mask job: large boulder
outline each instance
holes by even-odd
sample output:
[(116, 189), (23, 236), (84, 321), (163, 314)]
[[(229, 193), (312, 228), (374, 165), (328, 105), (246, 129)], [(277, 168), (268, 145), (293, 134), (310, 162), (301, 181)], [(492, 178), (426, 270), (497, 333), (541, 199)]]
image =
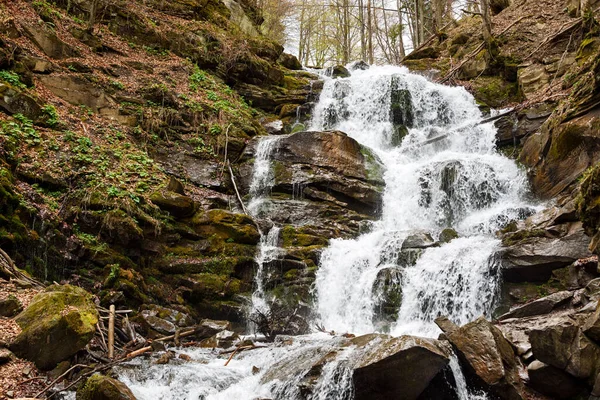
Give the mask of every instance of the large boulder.
[(573, 399), (583, 392), (582, 385), (574, 378), (560, 369), (543, 363), (535, 359), (527, 368), (529, 379), (529, 386), (541, 393), (556, 399)]
[(95, 333), (98, 314), (91, 295), (83, 289), (69, 285), (53, 285), (34, 297), (30, 305), (20, 314), (15, 319), (22, 331), (10, 345), (11, 350), (20, 357), (33, 361), (38, 368), (45, 370), (53, 369), (56, 364), (69, 358), (87, 345)]
[(579, 379), (586, 379), (592, 386), (599, 371), (600, 365), (600, 347), (589, 339), (583, 332), (577, 319), (567, 318), (562, 318), (551, 325), (537, 328), (532, 330), (529, 336), (534, 356), (537, 360), (560, 369)]
[(460, 360), (472, 382), (492, 392), (502, 399), (522, 399), (524, 387), (519, 375), (520, 364), (509, 341), (504, 336), (500, 330), (482, 317), (459, 328), (454, 328), (444, 333), (456, 350)]
[[(383, 174), (384, 168), (380, 160), (371, 150), (339, 131), (329, 131), (321, 132), (307, 131), (271, 138), (270, 165), (273, 176), (269, 217), (275, 222), (318, 226), (326, 232), (343, 232), (347, 235), (359, 233), (357, 221), (376, 217), (381, 209), (383, 188)], [(240, 169), (240, 180), (243, 192), (249, 192), (252, 175), (253, 161), (257, 151), (258, 139), (249, 145), (242, 157), (247, 161)]]
[(561, 291), (536, 300), (514, 309), (498, 318), (501, 320), (513, 318), (520, 318), (538, 315), (547, 314), (560, 307), (569, 304), (573, 297), (573, 292), (569, 291)]
[(559, 237), (551, 237), (541, 230), (533, 230), (528, 233), (524, 233), (524, 239), (503, 249), (500, 253), (504, 278), (510, 282), (546, 282), (550, 277), (553, 270), (567, 266), (579, 259), (592, 255), (588, 249), (589, 238), (585, 234), (581, 226), (573, 226), (565, 236)]
[[(432, 380), (448, 366), (451, 349), (441, 341), (408, 336), (394, 338), (379, 336), (366, 347), (365, 351), (355, 365), (353, 377), (355, 400), (400, 399), (404, 400), (417, 399), (430, 384)], [(360, 344), (366, 337), (359, 337), (352, 341)]]
[(90, 377), (83, 386), (78, 389), (76, 395), (76, 400), (136, 400), (135, 396), (127, 386), (121, 382), (113, 378), (104, 375), (96, 374)]

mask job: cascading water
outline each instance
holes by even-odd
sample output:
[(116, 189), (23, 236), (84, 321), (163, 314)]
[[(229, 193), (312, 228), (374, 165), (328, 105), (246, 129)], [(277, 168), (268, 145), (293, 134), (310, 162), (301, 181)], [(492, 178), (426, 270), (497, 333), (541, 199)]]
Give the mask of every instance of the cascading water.
[[(353, 240), (334, 239), (322, 255), (316, 281), (317, 309), (323, 327), (344, 332), (365, 333), (384, 329), (395, 335), (402, 334), (436, 336), (439, 331), (432, 321), (443, 314), (462, 325), (482, 314), (490, 315), (498, 289), (498, 266), (493, 257), (499, 243), (493, 233), (512, 219), (523, 217), (533, 208), (524, 201), (527, 180), (515, 163), (495, 152), (495, 130), (491, 124), (479, 124), (482, 117), (472, 97), (464, 89), (440, 86), (398, 67), (374, 67), (367, 71), (357, 71), (348, 79), (331, 80), (326, 83), (314, 115), (313, 129), (338, 129), (375, 150), (386, 166), (384, 203), (381, 220), (374, 224), (372, 231)], [(445, 228), (453, 228), (460, 237), (447, 243), (418, 243), (418, 238), (430, 235), (436, 239)], [(391, 294), (395, 296), (395, 304), (401, 304), (383, 323), (377, 306)], [(382, 286), (382, 281), (388, 288), (388, 294)]]
[[(493, 233), (512, 219), (521, 219), (536, 208), (526, 202), (526, 179), (512, 161), (494, 152), (495, 132), (490, 124), (479, 124), (482, 117), (472, 97), (463, 89), (436, 85), (399, 67), (373, 67), (366, 71), (355, 71), (350, 78), (327, 80), (313, 115), (312, 130), (339, 129), (376, 152), (386, 167), (386, 185), (381, 219), (373, 224), (371, 231), (351, 240), (333, 239), (321, 257), (315, 283), (315, 308), (320, 324), (328, 330), (357, 334), (375, 332), (435, 337), (440, 332), (432, 321), (440, 314), (461, 325), (483, 314), (490, 315), (498, 292), (499, 272), (494, 256), (499, 244)], [(294, 337), (292, 343), (281, 343), (237, 355), (226, 368), (224, 361), (205, 349), (180, 349), (192, 357), (192, 362), (142, 368), (123, 368), (119, 375), (139, 399), (250, 399), (254, 398), (351, 400), (353, 395), (351, 366), (362, 351), (350, 345), (340, 351), (340, 337), (321, 334)], [(269, 207), (268, 195), (274, 181), (270, 159), (277, 137), (266, 137), (257, 144), (248, 210), (254, 217), (268, 217)], [(257, 257), (256, 289), (253, 295), (253, 307), (263, 311), (268, 307), (264, 289), (265, 265), (279, 256), (282, 250), (277, 248), (279, 229), (274, 226), (261, 240)], [(338, 353), (323, 368), (310, 394), (300, 395), (304, 377), (317, 360), (330, 355), (335, 348)], [(450, 363), (459, 400), (486, 399), (485, 395), (469, 392), (456, 357)], [(294, 197), (302, 197), (301, 187), (294, 189)]]
[[(270, 190), (273, 185), (273, 176), (271, 168), (271, 161), (270, 157), (278, 137), (269, 137), (260, 141), (257, 146), (252, 179), (250, 187), (250, 201), (248, 207), (250, 214), (255, 217), (263, 217), (268, 210), (268, 195)], [(265, 314), (269, 309), (269, 305), (265, 295), (264, 285), (266, 276), (265, 265), (270, 262), (278, 258), (282, 250), (278, 246), (280, 228), (274, 225), (265, 236), (261, 231), (261, 239), (258, 246), (258, 253), (256, 259), (258, 267), (255, 276), (255, 289), (251, 297), (252, 302), (250, 312), (257, 311)]]

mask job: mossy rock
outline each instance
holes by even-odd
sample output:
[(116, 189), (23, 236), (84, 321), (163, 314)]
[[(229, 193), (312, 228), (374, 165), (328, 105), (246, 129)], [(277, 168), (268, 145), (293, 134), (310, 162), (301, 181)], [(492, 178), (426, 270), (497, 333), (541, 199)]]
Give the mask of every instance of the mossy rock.
[(486, 105), (493, 108), (499, 108), (509, 103), (519, 101), (520, 99), (518, 85), (516, 82), (508, 82), (497, 76), (491, 77), (480, 77), (471, 81), (474, 89), (474, 96), (478, 102), (484, 103)]
[(192, 220), (192, 224), (196, 226), (196, 232), (207, 238), (213, 237), (225, 241), (230, 240), (236, 243), (256, 245), (261, 238), (256, 225), (252, 218), (247, 215), (234, 213), (220, 209), (214, 209), (204, 213), (197, 213)]
[(96, 374), (91, 376), (81, 388), (77, 390), (76, 396), (76, 400), (136, 400), (135, 396), (127, 386), (121, 382), (117, 380), (104, 375)]
[(34, 362), (38, 368), (45, 370), (53, 369), (57, 363), (67, 359), (86, 346), (92, 338), (96, 330), (95, 326), (98, 321), (98, 314), (91, 295), (81, 288), (69, 285), (53, 285), (34, 297), (32, 303), (14, 319), (23, 330), (15, 339), (11, 345), (11, 350), (20, 357)]
[(296, 247), (325, 246), (328, 244), (328, 239), (324, 237), (317, 235), (313, 228), (306, 227), (296, 227), (289, 225), (284, 227), (281, 234), (283, 248)]
[(163, 210), (168, 212), (174, 216), (181, 218), (188, 217), (194, 214), (195, 208), (195, 203), (190, 197), (176, 193), (164, 190), (165, 191), (156, 192), (150, 196), (150, 200), (160, 208)]
[(459, 237), (458, 233), (454, 229), (450, 228), (443, 229), (439, 236), (439, 241), (443, 243), (447, 243)]

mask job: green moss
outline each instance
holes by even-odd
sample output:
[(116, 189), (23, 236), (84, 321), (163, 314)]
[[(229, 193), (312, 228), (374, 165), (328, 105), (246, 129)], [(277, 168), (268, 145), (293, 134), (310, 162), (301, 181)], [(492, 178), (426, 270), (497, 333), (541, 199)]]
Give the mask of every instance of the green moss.
[(583, 136), (587, 128), (573, 123), (562, 127), (558, 131), (555, 135), (548, 154), (550, 159), (559, 160), (564, 160), (575, 150), (579, 148), (583, 143)]
[(546, 237), (547, 233), (544, 229), (534, 229), (530, 230), (522, 230), (507, 234), (502, 240), (503, 246), (510, 246), (517, 243), (527, 239), (532, 238)]
[(501, 107), (509, 103), (518, 102), (520, 99), (518, 88), (518, 84), (515, 82), (506, 82), (503, 78), (496, 76), (491, 77), (490, 76), (476, 78), (472, 82), (474, 89), (474, 95), (478, 102), (482, 102), (488, 106), (496, 108)]
[[(380, 160), (370, 148), (360, 145), (360, 151), (364, 158), (365, 164), (364, 162), (368, 180), (375, 181), (379, 182), (383, 181), (384, 167)], [(377, 190), (383, 190), (381, 188)]]
[(297, 227), (289, 225), (283, 228), (281, 232), (282, 244), (283, 248), (294, 247), (326, 246), (328, 241), (324, 238), (316, 235), (312, 229), (307, 227)]

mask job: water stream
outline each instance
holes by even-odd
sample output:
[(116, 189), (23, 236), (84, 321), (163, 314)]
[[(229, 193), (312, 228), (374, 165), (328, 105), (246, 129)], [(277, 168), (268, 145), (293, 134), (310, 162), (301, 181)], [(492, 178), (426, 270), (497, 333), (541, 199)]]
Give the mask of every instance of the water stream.
[[(462, 88), (440, 86), (402, 68), (389, 66), (354, 72), (350, 78), (327, 80), (313, 115), (311, 130), (339, 129), (375, 151), (385, 166), (385, 189), (381, 217), (369, 232), (351, 240), (333, 239), (321, 257), (314, 288), (317, 322), (328, 330), (358, 334), (379, 332), (435, 337), (441, 332), (432, 321), (443, 314), (460, 325), (483, 315), (490, 316), (499, 292), (499, 266), (494, 256), (499, 244), (494, 233), (512, 219), (522, 219), (538, 207), (527, 200), (526, 177), (513, 162), (495, 151), (495, 128), (490, 124), (478, 124), (483, 118), (472, 96)], [(316, 333), (292, 339), (291, 343), (282, 343), (236, 356), (226, 368), (223, 360), (207, 349), (177, 350), (191, 356), (195, 362), (122, 369), (120, 377), (140, 399), (300, 399), (301, 371), (310, 369), (315, 356), (327, 354), (341, 339)], [(351, 346), (337, 354), (334, 361), (325, 365), (309, 399), (352, 399), (351, 361), (355, 350)], [(256, 216), (268, 214), (268, 193), (273, 181), (269, 158), (278, 137), (267, 137), (260, 141), (256, 151), (249, 211)], [(257, 258), (256, 289), (252, 297), (254, 307), (264, 310), (268, 307), (264, 289), (265, 265), (283, 251), (277, 247), (279, 229), (275, 227), (262, 237)], [(450, 364), (460, 399), (485, 399), (485, 395), (469, 392), (457, 360), (453, 357)], [(275, 369), (280, 375), (266, 379)]]

